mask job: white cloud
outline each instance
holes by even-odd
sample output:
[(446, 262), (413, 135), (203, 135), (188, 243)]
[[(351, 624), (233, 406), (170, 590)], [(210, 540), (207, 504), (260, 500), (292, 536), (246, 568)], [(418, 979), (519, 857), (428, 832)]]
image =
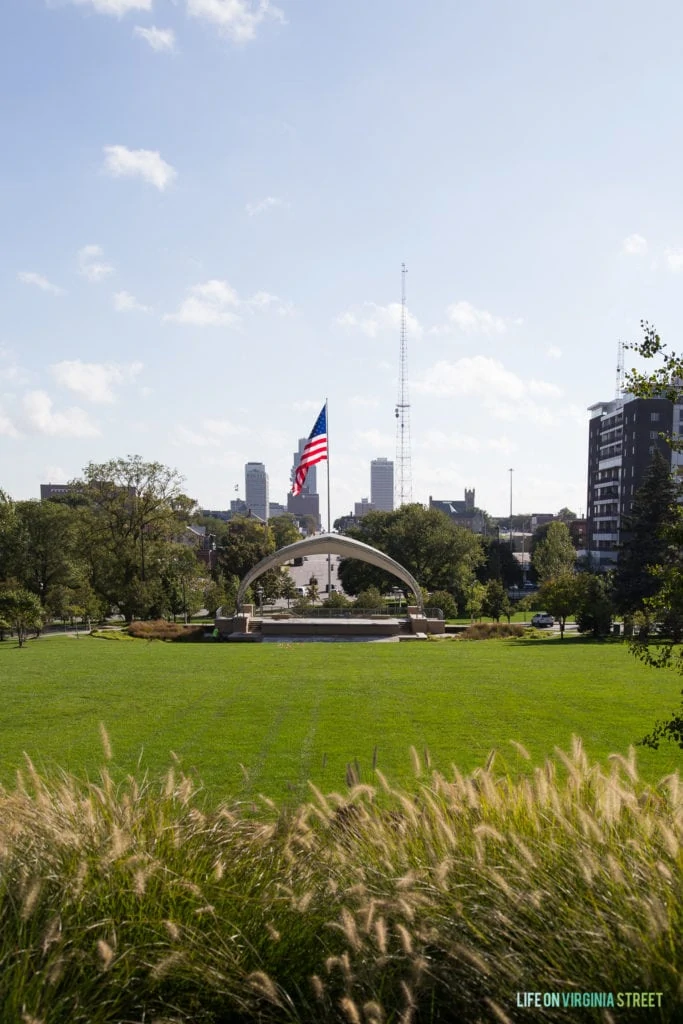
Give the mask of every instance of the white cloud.
[[(447, 333), (454, 328), (465, 333), (501, 334), (506, 332), (508, 324), (504, 318), (493, 314), (485, 310), (478, 309), (467, 301), (463, 300), (449, 306), (447, 310), (448, 324), (438, 326), (433, 329), (433, 333), (441, 334)], [(522, 323), (518, 319), (515, 323)]]
[(676, 249), (670, 248), (665, 249), (665, 255), (669, 269), (674, 272), (679, 272), (683, 271), (683, 248), (678, 248)]
[(96, 283), (115, 272), (112, 265), (102, 262), (103, 250), (99, 245), (87, 245), (78, 252), (79, 273), (92, 283)]
[[(241, 299), (235, 289), (224, 280), (212, 279), (204, 283), (193, 286), (177, 312), (164, 316), (165, 320), (197, 326), (230, 326), (237, 327), (242, 321), (242, 312), (253, 313), (257, 310), (266, 310), (282, 301), (277, 296), (264, 291), (258, 291), (249, 298)], [(286, 304), (278, 308), (278, 312), (286, 308)]]
[(38, 273), (30, 272), (19, 272), (17, 275), (18, 280), (22, 283), (36, 286), (42, 290), (57, 295), (65, 294), (64, 289), (51, 283), (48, 279)]
[(291, 409), (296, 412), (313, 412), (318, 413), (321, 408), (321, 401), (319, 400), (298, 400), (291, 403)]
[(171, 29), (160, 29), (154, 26), (148, 29), (140, 26), (135, 26), (133, 30), (133, 35), (146, 41), (151, 48), (157, 52), (175, 52), (176, 47), (175, 32)]
[(116, 311), (123, 312), (131, 312), (136, 311), (148, 313), (151, 312), (151, 308), (138, 302), (131, 294), (125, 291), (121, 291), (114, 294), (114, 307)]
[(509, 438), (486, 438), (460, 434), (456, 432), (449, 434), (439, 430), (428, 430), (421, 434), (415, 447), (426, 452), (435, 453), (446, 451), (455, 451), (467, 453), (479, 453), (485, 451), (494, 451), (509, 455), (518, 448)]
[(59, 362), (50, 368), (58, 384), (75, 392), (90, 402), (111, 404), (116, 400), (113, 387), (127, 383), (139, 375), (143, 368), (143, 363), (137, 362), (123, 365), (114, 363), (85, 363), (80, 360)]
[(175, 444), (191, 445), (197, 447), (217, 447), (221, 444), (218, 438), (194, 431), (179, 424), (175, 429), (173, 440)]
[(236, 311), (240, 303), (236, 291), (224, 281), (213, 279), (203, 284), (193, 286), (190, 290), (190, 294), (182, 303), (177, 313), (165, 315), (165, 320), (197, 326), (219, 326), (224, 325), (235, 326), (241, 322), (241, 318)]
[(249, 216), (255, 216), (266, 212), (274, 208), (287, 206), (283, 200), (277, 197), (269, 196), (257, 202), (245, 204), (245, 209)]
[(454, 362), (440, 361), (424, 373), (414, 386), (417, 392), (442, 397), (455, 397), (472, 398), (494, 418), (509, 421), (519, 419), (526, 419), (538, 424), (551, 425), (566, 413), (561, 404), (554, 402), (552, 410), (535, 402), (534, 398), (539, 397), (556, 399), (562, 395), (561, 389), (551, 383), (533, 379), (527, 382), (513, 372), (506, 369), (500, 361), (486, 356), (462, 357)]
[(621, 253), (624, 255), (640, 255), (648, 252), (648, 241), (641, 235), (636, 233), (628, 236), (622, 241)]
[(239, 435), (243, 435), (250, 432), (248, 428), (240, 424), (236, 424), (224, 419), (215, 419), (207, 418), (202, 421), (202, 425), (205, 430), (210, 433), (221, 437)]
[(560, 359), (562, 356), (562, 350), (557, 346), (551, 344), (546, 351), (546, 357), (556, 360)]
[(0, 409), (0, 436), (16, 438), (20, 436), (18, 431), (9, 417), (3, 413), (2, 409)]
[(175, 169), (163, 159), (158, 151), (146, 150), (131, 150), (124, 146), (118, 145), (104, 147), (105, 158), (104, 171), (113, 177), (139, 177), (162, 191), (178, 176)]
[(137, 10), (149, 11), (152, 7), (152, 0), (70, 0), (71, 4), (83, 6), (89, 5), (98, 13), (121, 17), (130, 11)]
[(68, 472), (59, 465), (49, 464), (42, 473), (42, 478), (48, 482), (63, 481), (67, 480), (69, 476)]
[(379, 400), (376, 398), (367, 396), (358, 395), (350, 397), (349, 404), (358, 408), (367, 408), (371, 409), (379, 407)]
[[(381, 332), (390, 331), (395, 332), (400, 330), (402, 307), (400, 303), (392, 303), (382, 306), (369, 302), (363, 304), (362, 311), (358, 314), (352, 311), (348, 311), (337, 318), (337, 323), (345, 327), (358, 330), (369, 337), (374, 338)], [(408, 334), (418, 338), (422, 335), (423, 329), (416, 317), (406, 309), (406, 329)]]
[(53, 412), (53, 401), (45, 391), (35, 390), (26, 393), (23, 399), (23, 407), (24, 415), (28, 425), (39, 433), (51, 436), (81, 438), (98, 436), (100, 432), (98, 428), (83, 410), (77, 407), (72, 407), (62, 412)]
[(201, 18), (216, 25), (221, 32), (227, 35), (236, 42), (246, 42), (254, 39), (259, 25), (267, 19), (277, 20), (284, 23), (285, 19), (282, 11), (267, 0), (205, 0), (187, 0), (187, 11), (190, 16)]

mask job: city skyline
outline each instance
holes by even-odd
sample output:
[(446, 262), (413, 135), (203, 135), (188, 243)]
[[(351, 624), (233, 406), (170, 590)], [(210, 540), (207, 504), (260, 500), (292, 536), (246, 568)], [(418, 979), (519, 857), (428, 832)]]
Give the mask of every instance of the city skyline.
[(614, 398), (618, 343), (639, 339), (641, 318), (650, 319), (673, 348), (682, 333), (683, 220), (678, 175), (683, 144), (674, 131), (683, 76), (678, 51), (683, 7), (663, 0), (655, 18), (632, 0), (551, 8), (532, 0), (484, 6), (381, 0), (354, 8), (330, 24), (329, 8), (289, 0), (163, 3), (159, 0), (6, 0), (0, 37), (0, 87), (11, 100), (0, 113), (4, 144), (0, 199), (4, 243), (0, 256), (0, 486), (17, 499), (37, 496), (41, 482), (77, 478), (86, 464), (134, 453), (180, 470), (188, 493), (209, 507), (226, 507), (249, 459), (268, 465), (272, 494), (287, 495), (292, 452), (327, 398), (333, 520), (368, 492), (367, 462), (377, 451), (395, 460), (395, 415), (399, 362), (401, 263), (407, 264), (407, 328), (413, 498), (422, 503), (476, 486), (479, 505), (498, 517), (508, 510), (509, 466), (514, 466), (514, 508), (585, 511), (589, 405)]

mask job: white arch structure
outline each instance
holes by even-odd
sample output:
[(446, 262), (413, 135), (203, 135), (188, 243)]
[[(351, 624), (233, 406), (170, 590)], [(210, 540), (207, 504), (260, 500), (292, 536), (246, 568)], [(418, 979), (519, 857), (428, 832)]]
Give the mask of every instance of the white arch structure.
[(423, 602), (420, 587), (414, 577), (402, 566), (389, 556), (375, 548), (360, 541), (343, 535), (326, 533), (301, 540), (278, 550), (262, 559), (258, 564), (248, 571), (240, 583), (237, 595), (237, 610), (241, 609), (247, 588), (260, 576), (269, 569), (275, 568), (294, 558), (310, 554), (336, 554), (349, 558), (355, 558), (374, 565), (396, 576), (412, 591), (419, 613), (423, 614)]

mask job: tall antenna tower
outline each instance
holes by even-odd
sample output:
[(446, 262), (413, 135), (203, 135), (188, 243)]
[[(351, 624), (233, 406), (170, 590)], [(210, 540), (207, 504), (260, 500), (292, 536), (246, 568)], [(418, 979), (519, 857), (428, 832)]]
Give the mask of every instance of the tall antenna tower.
[(396, 462), (397, 466), (396, 493), (396, 508), (412, 502), (411, 440), (410, 435), (410, 407), (408, 389), (407, 364), (406, 292), (406, 265), (402, 263), (402, 291), (398, 398), (395, 410), (396, 424)]
[(622, 398), (624, 394), (625, 380), (624, 357), (624, 343), (619, 340), (618, 347), (618, 351), (616, 373), (616, 392), (615, 397), (618, 399)]

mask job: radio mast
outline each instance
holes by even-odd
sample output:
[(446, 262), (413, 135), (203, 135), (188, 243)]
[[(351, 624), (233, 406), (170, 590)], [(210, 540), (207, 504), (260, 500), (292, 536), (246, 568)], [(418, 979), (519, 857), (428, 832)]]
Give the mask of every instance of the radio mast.
[(624, 393), (625, 381), (624, 354), (624, 343), (620, 340), (618, 344), (618, 349), (616, 373), (616, 393), (615, 397), (618, 399), (623, 398)]
[(402, 263), (402, 290), (398, 398), (395, 409), (396, 425), (396, 466), (397, 472), (395, 492), (395, 504), (398, 508), (412, 501), (411, 441), (410, 434), (410, 408), (408, 388), (407, 365), (406, 293), (406, 265)]

